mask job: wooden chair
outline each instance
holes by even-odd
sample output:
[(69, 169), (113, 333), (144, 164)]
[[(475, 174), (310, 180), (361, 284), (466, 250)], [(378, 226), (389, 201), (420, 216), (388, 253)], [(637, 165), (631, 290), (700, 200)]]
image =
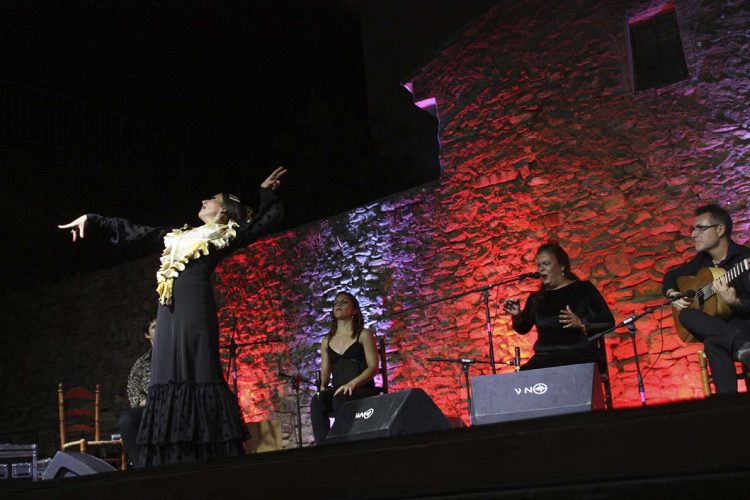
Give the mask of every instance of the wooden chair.
[[(702, 386), (705, 398), (711, 397), (713, 394), (712, 386), (713, 382), (710, 374), (706, 356), (704, 350), (699, 350), (697, 353), (700, 369)], [(750, 367), (738, 362), (739, 367), (737, 375), (737, 380), (744, 380), (746, 388), (750, 393)]]
[(606, 345), (604, 337), (599, 337), (595, 342), (596, 349), (602, 354), (605, 361), (603, 367), (600, 365), (601, 370), (600, 377), (604, 391), (606, 409), (613, 410), (613, 404), (610, 377), (608, 369)]
[[(64, 391), (62, 383), (58, 383), (58, 409), (60, 440), (60, 450), (65, 451), (71, 448), (76, 448), (82, 453), (86, 453), (89, 448), (109, 449), (116, 449), (120, 458), (104, 460), (116, 466), (121, 470), (126, 470), (126, 459), (124, 446), (121, 439), (113, 440), (101, 440), (100, 421), (100, 387), (97, 383), (94, 392), (82, 387), (77, 387)], [(72, 441), (66, 439), (73, 433), (80, 438)], [(91, 439), (79, 436), (89, 436)]]
[(382, 379), (381, 386), (379, 389), (382, 394), (387, 394), (389, 390), (388, 379), (388, 366), (386, 352), (386, 344), (384, 336), (377, 336), (377, 343), (378, 349), (380, 368), (380, 374)]

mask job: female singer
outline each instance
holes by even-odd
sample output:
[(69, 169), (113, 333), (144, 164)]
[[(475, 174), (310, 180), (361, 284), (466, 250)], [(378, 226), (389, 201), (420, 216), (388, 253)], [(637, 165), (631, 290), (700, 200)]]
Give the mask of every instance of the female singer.
[(534, 356), (520, 369), (524, 370), (591, 362), (596, 362), (602, 371), (605, 365), (604, 355), (586, 337), (614, 326), (614, 318), (603, 297), (591, 282), (579, 280), (572, 271), (568, 254), (557, 244), (543, 244), (537, 251), (536, 259), (541, 281), (541, 288), (529, 296), (522, 311), (517, 300), (505, 300), (504, 311), (511, 315), (513, 329), (520, 334), (527, 334), (532, 326), (536, 326), (538, 338), (534, 346)]
[(218, 262), (235, 250), (245, 246), (271, 230), (279, 221), (283, 213), (282, 202), (273, 192), (278, 187), (286, 169), (279, 167), (261, 185), (260, 194), (261, 200), (258, 214), (248, 220), (243, 213), (245, 208), (237, 197), (227, 193), (220, 193), (202, 202), (198, 216), (204, 224), (195, 228), (146, 227), (134, 224), (122, 219), (90, 214), (83, 215), (72, 222), (58, 227), (71, 230), (73, 241), (84, 237), (84, 231), (91, 223), (108, 233), (113, 244), (122, 245), (138, 241), (163, 249), (160, 268), (157, 273), (157, 291), (159, 298), (155, 339), (152, 353), (151, 376), (146, 403), (137, 438), (139, 449), (136, 465), (140, 467), (164, 464), (191, 462), (244, 454), (243, 441), (246, 436), (238, 403), (223, 378), (219, 357), (218, 324), (210, 276)]
[[(364, 319), (357, 299), (348, 292), (339, 292), (335, 298), (331, 318), (331, 329), (321, 343), (321, 380), (318, 394), (312, 398), (310, 410), (315, 444), (322, 444), (330, 428), (329, 415), (335, 416), (342, 404), (348, 401), (373, 396), (377, 394), (373, 379), (378, 371), (378, 357), (373, 333), (364, 327)], [(331, 376), (333, 381), (332, 387), (327, 387)]]

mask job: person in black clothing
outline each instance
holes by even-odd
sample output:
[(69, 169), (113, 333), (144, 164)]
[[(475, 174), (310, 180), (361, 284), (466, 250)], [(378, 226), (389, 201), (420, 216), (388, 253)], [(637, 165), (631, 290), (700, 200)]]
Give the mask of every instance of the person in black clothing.
[[(324, 338), (321, 344), (321, 378), (319, 392), (312, 399), (310, 408), (311, 420), (316, 445), (323, 443), (330, 429), (329, 414), (335, 416), (342, 404), (348, 401), (373, 396), (377, 394), (373, 379), (378, 371), (378, 358), (374, 337), (371, 331), (364, 327), (364, 319), (357, 299), (348, 292), (339, 292), (335, 298), (332, 313), (331, 330)], [(332, 387), (327, 385), (332, 377)]]
[(195, 228), (149, 227), (137, 225), (122, 219), (90, 214), (83, 215), (72, 222), (58, 227), (71, 230), (74, 241), (84, 237), (84, 231), (90, 223), (97, 226), (108, 234), (113, 245), (126, 245), (137, 241), (163, 250), (160, 268), (157, 272), (157, 291), (160, 303), (157, 313), (156, 337), (153, 345), (150, 380), (146, 403), (137, 437), (138, 455), (136, 466), (140, 467), (175, 463), (193, 462), (244, 454), (243, 443), (247, 436), (238, 403), (223, 377), (219, 356), (218, 323), (210, 277), (219, 261), (268, 232), (279, 222), (283, 213), (283, 205), (274, 192), (286, 170), (282, 167), (275, 170), (261, 185), (259, 211), (248, 220), (245, 206), (232, 194), (221, 193), (203, 201), (198, 216), (204, 224)]
[[(737, 381), (735, 359), (750, 364), (750, 290), (747, 275), (742, 275), (730, 285), (714, 280), (713, 288), (719, 299), (731, 308), (733, 315), (727, 320), (712, 316), (700, 310), (691, 308), (693, 299), (682, 298), (672, 302), (672, 306), (679, 311), (679, 322), (697, 338), (704, 342), (704, 351), (708, 360), (717, 394), (737, 393)], [(681, 276), (695, 276), (701, 268), (712, 267), (730, 268), (750, 256), (750, 248), (735, 243), (731, 238), (733, 224), (729, 213), (718, 205), (704, 205), (696, 209), (692, 235), (697, 255), (686, 263), (668, 270), (664, 277), (662, 290), (667, 298), (678, 293), (677, 278)]]
[(537, 249), (536, 259), (542, 287), (530, 295), (522, 310), (517, 300), (509, 299), (504, 302), (504, 311), (512, 316), (512, 329), (521, 334), (526, 334), (536, 325), (538, 337), (534, 347), (534, 356), (520, 370), (525, 370), (592, 362), (596, 362), (601, 372), (605, 368), (606, 358), (586, 337), (614, 326), (614, 318), (603, 297), (592, 283), (580, 280), (572, 271), (568, 254), (557, 244), (544, 244)]

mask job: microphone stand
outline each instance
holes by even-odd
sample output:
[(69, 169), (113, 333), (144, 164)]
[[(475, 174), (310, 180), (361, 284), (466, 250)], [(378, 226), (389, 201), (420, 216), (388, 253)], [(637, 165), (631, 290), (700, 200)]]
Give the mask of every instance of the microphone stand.
[(299, 375), (289, 375), (279, 371), (278, 376), (288, 379), (290, 382), (295, 395), (296, 417), (296, 425), (298, 448), (302, 448), (302, 427), (301, 412), (300, 393), (301, 387), (300, 387), (302, 380)]
[(518, 281), (522, 281), (527, 278), (532, 277), (538, 273), (525, 273), (520, 275), (487, 285), (467, 290), (467, 291), (415, 305), (395, 312), (390, 315), (384, 317), (381, 319), (390, 319), (416, 309), (419, 309), (431, 305), (458, 298), (475, 293), (481, 293), (483, 298), (488, 342), (489, 363), (491, 367), (492, 374), (496, 374), (494, 347), (489, 302), (489, 291), (496, 287), (509, 284)]
[(643, 378), (640, 366), (640, 361), (636, 343), (636, 336), (637, 329), (635, 324), (636, 320), (652, 313), (666, 304), (666, 302), (655, 306), (649, 307), (639, 314), (634, 314), (610, 328), (602, 332), (596, 334), (588, 338), (588, 341), (592, 342), (603, 336), (616, 330), (622, 327), (626, 327), (628, 331), (632, 344), (634, 352), (634, 359), (636, 367), (637, 383), (640, 398), (642, 406), (647, 406)]
[(227, 367), (227, 373), (225, 378), (228, 383), (230, 379), (230, 374), (232, 375), (233, 383), (233, 389), (235, 396), (238, 396), (237, 375), (237, 368), (236, 359), (237, 351), (239, 346), (236, 342), (237, 328), (237, 319), (235, 315), (233, 319), (233, 328), (229, 344), (221, 347), (229, 347), (229, 359)]
[(231, 376), (233, 391), (236, 397), (238, 394), (238, 379), (237, 356), (238, 348), (250, 346), (280, 342), (277, 340), (266, 340), (243, 343), (237, 343), (235, 339), (237, 333), (235, 321), (229, 343), (221, 345), (219, 347), (229, 349), (229, 359), (225, 378), (228, 384)]
[[(473, 364), (489, 364), (489, 361), (484, 361), (465, 358), (451, 358), (431, 357), (426, 360), (432, 362), (456, 363), (460, 363), (461, 365), (465, 383), (467, 395), (467, 407), (469, 419), (471, 418), (473, 406), (473, 402), (469, 378), (469, 367)], [(515, 360), (514, 362), (501, 363), (504, 364), (515, 364)]]

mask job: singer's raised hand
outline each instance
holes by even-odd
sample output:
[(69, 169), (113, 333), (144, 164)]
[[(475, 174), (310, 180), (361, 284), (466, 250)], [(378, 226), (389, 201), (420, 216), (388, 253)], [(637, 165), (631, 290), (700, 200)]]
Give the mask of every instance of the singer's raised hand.
[(67, 224), (58, 225), (58, 228), (63, 229), (70, 229), (72, 234), (72, 241), (75, 242), (79, 238), (83, 239), (85, 235), (84, 232), (87, 219), (87, 215), (84, 214), (73, 221)]
[(559, 321), (563, 326), (563, 328), (574, 328), (584, 330), (585, 326), (583, 322), (570, 308), (570, 306), (566, 306), (566, 308), (560, 311)]
[(512, 316), (516, 317), (520, 315), (521, 311), (520, 306), (518, 299), (507, 299), (504, 303), (504, 311)]

